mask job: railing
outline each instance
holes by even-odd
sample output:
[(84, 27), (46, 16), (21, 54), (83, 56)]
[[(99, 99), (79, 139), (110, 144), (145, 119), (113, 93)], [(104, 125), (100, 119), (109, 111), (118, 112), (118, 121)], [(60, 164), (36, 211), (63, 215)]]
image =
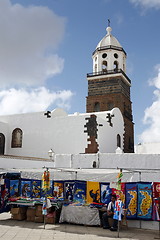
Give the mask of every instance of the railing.
[(124, 72), (122, 69), (116, 69), (112, 70), (106, 70), (98, 72), (89, 73), (88, 72), (87, 77), (91, 77), (105, 75), (114, 74), (118, 73), (122, 73), (129, 82), (130, 84), (131, 82), (131, 81), (128, 77)]
[(127, 55), (123, 48), (121, 47), (110, 45), (109, 46), (101, 47), (97, 48), (93, 53), (92, 55), (96, 54), (95, 53), (95, 52), (103, 50), (113, 49), (117, 50), (122, 51), (126, 54), (124, 55)]

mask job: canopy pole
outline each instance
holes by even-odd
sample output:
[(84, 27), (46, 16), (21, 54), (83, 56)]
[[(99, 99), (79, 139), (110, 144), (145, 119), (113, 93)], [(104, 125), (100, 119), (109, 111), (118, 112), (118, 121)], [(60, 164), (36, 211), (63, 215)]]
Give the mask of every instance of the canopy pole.
[[(141, 177), (141, 172), (139, 172), (139, 179), (140, 183), (141, 181), (142, 177), (141, 179), (142, 175)], [(140, 230), (142, 227), (142, 222), (140, 218)]]

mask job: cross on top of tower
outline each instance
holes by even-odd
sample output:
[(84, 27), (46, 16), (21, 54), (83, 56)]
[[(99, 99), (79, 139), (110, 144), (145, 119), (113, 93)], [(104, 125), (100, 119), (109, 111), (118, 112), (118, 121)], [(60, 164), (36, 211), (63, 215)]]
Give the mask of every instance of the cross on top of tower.
[(110, 19), (108, 19), (108, 27), (110, 27)]
[(110, 19), (108, 19), (108, 25), (106, 29), (107, 33), (107, 35), (111, 35), (112, 28), (110, 27), (111, 21), (110, 23)]

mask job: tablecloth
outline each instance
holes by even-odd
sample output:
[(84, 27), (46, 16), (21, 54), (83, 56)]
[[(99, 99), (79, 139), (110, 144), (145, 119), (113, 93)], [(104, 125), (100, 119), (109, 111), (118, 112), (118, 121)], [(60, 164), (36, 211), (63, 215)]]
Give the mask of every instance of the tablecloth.
[(77, 206), (70, 205), (66, 206), (63, 206), (62, 209), (60, 217), (60, 223), (64, 222), (80, 224), (89, 225), (100, 225), (99, 210), (95, 208), (91, 208), (87, 206)]

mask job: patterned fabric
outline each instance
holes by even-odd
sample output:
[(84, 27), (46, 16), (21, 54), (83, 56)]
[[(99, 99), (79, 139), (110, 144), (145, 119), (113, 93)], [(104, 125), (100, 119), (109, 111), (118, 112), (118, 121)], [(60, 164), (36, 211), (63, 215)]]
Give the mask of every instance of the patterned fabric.
[(86, 182), (84, 181), (76, 181), (75, 183), (74, 190), (74, 194), (73, 198), (74, 202), (78, 202), (84, 204), (86, 201)]
[(101, 202), (105, 204), (108, 204), (111, 200), (112, 189), (110, 187), (109, 183), (100, 183), (100, 188), (101, 198)]
[(64, 184), (61, 180), (61, 182), (56, 181), (58, 182), (54, 182), (53, 185), (53, 197), (58, 198), (63, 198), (64, 196)]
[(21, 196), (24, 197), (31, 197), (31, 180), (25, 180), (21, 181)]
[(41, 196), (41, 180), (32, 180), (32, 197), (35, 198), (40, 198)]
[(123, 174), (120, 170), (120, 172), (117, 176), (117, 190), (121, 190), (121, 182), (123, 175)]
[(118, 199), (122, 201), (123, 205), (125, 205), (125, 191), (126, 193), (125, 188), (125, 183), (121, 183), (121, 188), (122, 189), (118, 190), (114, 188), (112, 188), (112, 194), (115, 194), (117, 197), (117, 201)]
[(114, 214), (113, 219), (115, 219), (121, 221), (122, 219), (123, 205), (122, 201), (121, 200), (117, 200), (115, 203), (114, 208)]
[(87, 184), (87, 203), (98, 202), (99, 204), (100, 200), (100, 187), (99, 182), (92, 182), (88, 181)]
[(157, 199), (160, 198), (160, 182), (154, 182), (152, 185), (153, 201), (153, 208), (152, 219), (158, 221), (160, 221), (160, 206), (159, 208), (160, 204), (160, 200)]
[(138, 183), (138, 215), (137, 213), (138, 217), (138, 218), (143, 219), (151, 219), (152, 215), (152, 187), (151, 183)]
[(137, 183), (126, 183), (126, 201), (127, 217), (129, 219), (136, 219), (137, 217)]
[(20, 195), (19, 192), (19, 180), (10, 180), (10, 197), (18, 197)]
[(47, 198), (45, 197), (43, 199), (42, 214), (44, 215), (47, 215)]
[(156, 221), (160, 221), (160, 199), (154, 198), (153, 201), (153, 210), (152, 219)]
[(153, 199), (156, 198), (160, 197), (160, 182), (154, 182), (152, 186), (153, 192)]
[(41, 196), (44, 197), (53, 197), (53, 189), (51, 188), (53, 188), (52, 184), (53, 186), (53, 181), (50, 181), (50, 185), (49, 183), (50, 188), (48, 189), (46, 189), (42, 188), (41, 191)]
[(50, 188), (50, 172), (47, 170), (45, 170), (42, 176), (42, 189), (45, 190), (49, 190)]
[(65, 181), (64, 186), (65, 200), (72, 201), (73, 201), (74, 189), (75, 182), (66, 182)]
[(1, 191), (0, 206), (0, 213), (7, 212), (10, 210), (10, 207), (7, 205), (9, 196), (9, 190), (10, 180), (8, 179), (4, 179), (4, 183), (5, 184), (1, 185)]

